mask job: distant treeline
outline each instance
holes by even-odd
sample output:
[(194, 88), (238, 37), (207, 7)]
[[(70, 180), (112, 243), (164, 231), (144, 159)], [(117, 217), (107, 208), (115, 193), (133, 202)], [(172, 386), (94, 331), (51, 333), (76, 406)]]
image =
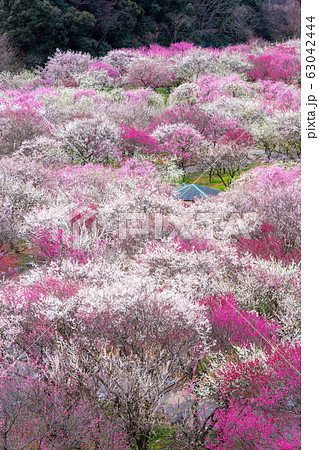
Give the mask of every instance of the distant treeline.
[(230, 44), (243, 43), (254, 37), (258, 37), (271, 41), (300, 36), (300, 0), (135, 0), (0, 0), (0, 34), (7, 36), (16, 49), (17, 54), (28, 68), (44, 63), (57, 48), (88, 52), (94, 56), (102, 55), (112, 48), (135, 47), (157, 43), (165, 46), (175, 42), (188, 41), (203, 46), (224, 47)]

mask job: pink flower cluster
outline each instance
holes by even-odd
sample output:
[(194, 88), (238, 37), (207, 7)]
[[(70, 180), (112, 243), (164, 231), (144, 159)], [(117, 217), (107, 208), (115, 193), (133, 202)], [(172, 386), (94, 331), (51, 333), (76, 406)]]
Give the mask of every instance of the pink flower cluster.
[(232, 294), (209, 297), (199, 301), (199, 304), (205, 307), (205, 313), (210, 325), (212, 342), (215, 349), (232, 352), (232, 346), (250, 347), (252, 344), (261, 348), (270, 350), (271, 346), (278, 341), (277, 334), (276, 334), (280, 327), (277, 323), (271, 322), (263, 317), (253, 312), (243, 310), (238, 304)]
[[(67, 236), (60, 227), (57, 230), (45, 229), (40, 229), (31, 236), (35, 254), (37, 259), (41, 261), (53, 261), (63, 257), (67, 257), (74, 261), (77, 261), (82, 264), (88, 261), (89, 256), (85, 250), (74, 247), (74, 236)], [(71, 218), (71, 224), (75, 224), (80, 217), (77, 214)], [(85, 227), (89, 227), (93, 218), (89, 218), (85, 223)]]
[(299, 58), (296, 54), (296, 49), (293, 47), (289, 48), (289, 47), (280, 46), (276, 48), (268, 50), (259, 56), (250, 55), (249, 58), (250, 61), (255, 67), (247, 73), (247, 75), (251, 81), (262, 80), (283, 81), (290, 84), (296, 83), (300, 80), (300, 76), (301, 67)]
[(131, 157), (137, 152), (144, 154), (151, 154), (155, 155), (163, 151), (162, 150), (155, 139), (146, 132), (132, 127), (123, 127), (123, 132), (120, 139), (120, 144), (123, 154), (123, 155)]
[(17, 275), (17, 271), (14, 269), (17, 269), (18, 263), (18, 259), (16, 255), (12, 254), (8, 254), (4, 248), (0, 248), (0, 280), (1, 278), (2, 277), (11, 278)]
[(106, 72), (108, 77), (115, 79), (119, 77), (120, 75), (118, 71), (114, 68), (109, 66), (108, 64), (104, 63), (101, 61), (95, 61), (88, 65), (88, 71), (92, 71), (92, 72), (96, 71), (98, 72), (103, 71), (101, 72)]
[(248, 448), (252, 447), (259, 450), (266, 449), (283, 449), (292, 450), (300, 448), (300, 361), (301, 353), (299, 345), (291, 346), (287, 344), (275, 346), (264, 361), (260, 357), (251, 361), (232, 363), (223, 368), (221, 372), (216, 374), (216, 378), (220, 377), (220, 394), (224, 407), (220, 409), (216, 415), (214, 428), (216, 437), (205, 447), (210, 450), (221, 450), (236, 449), (240, 444)]
[(237, 248), (242, 255), (248, 252), (256, 257), (260, 257), (269, 260), (281, 261), (287, 264), (293, 262), (299, 263), (301, 259), (301, 249), (297, 245), (291, 248), (285, 243), (283, 239), (279, 240), (273, 233), (273, 226), (265, 223), (258, 231), (254, 239), (246, 239), (242, 237), (239, 238), (236, 244)]

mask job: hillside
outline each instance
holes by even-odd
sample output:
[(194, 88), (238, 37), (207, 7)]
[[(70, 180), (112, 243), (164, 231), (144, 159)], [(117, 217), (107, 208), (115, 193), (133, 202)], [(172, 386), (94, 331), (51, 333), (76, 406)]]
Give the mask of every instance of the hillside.
[[(225, 450), (246, 449), (299, 450), (300, 446), (300, 41), (293, 40), (276, 45), (259, 40), (220, 49), (186, 42), (111, 50), (98, 58), (83, 52), (57, 50), (41, 68), (0, 73), (0, 427), (0, 448), (109, 450), (150, 449)], [(177, 198), (176, 187), (188, 181), (220, 189), (220, 194), (186, 204)]]
[(193, 42), (197, 45), (222, 48), (231, 45), (248, 42), (251, 38), (261, 38), (268, 41), (283, 40), (300, 37), (300, 0), (155, 0), (151, 2), (146, 0), (27, 0), (0, 0), (0, 34), (6, 34), (10, 39), (23, 63), (29, 68), (44, 64), (49, 56), (52, 56), (56, 49), (88, 52), (95, 57), (104, 55), (107, 51), (113, 48), (149, 46), (155, 44), (166, 46), (181, 41)]

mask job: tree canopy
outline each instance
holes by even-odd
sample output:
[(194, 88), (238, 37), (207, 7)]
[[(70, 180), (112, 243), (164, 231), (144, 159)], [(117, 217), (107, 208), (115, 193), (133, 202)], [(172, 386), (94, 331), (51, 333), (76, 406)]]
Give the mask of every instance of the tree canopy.
[(156, 0), (152, 2), (145, 0), (67, 0), (30, 0), (26, 3), (22, 0), (0, 0), (0, 33), (9, 35), (23, 55), (26, 66), (31, 67), (45, 62), (48, 56), (52, 55), (57, 48), (64, 50), (68, 49), (88, 52), (95, 56), (100, 56), (111, 48), (134, 47), (153, 44), (168, 45), (175, 42), (184, 41), (193, 42), (197, 45), (219, 47), (245, 42), (254, 37), (260, 37), (269, 40), (294, 37), (300, 34), (300, 0)]

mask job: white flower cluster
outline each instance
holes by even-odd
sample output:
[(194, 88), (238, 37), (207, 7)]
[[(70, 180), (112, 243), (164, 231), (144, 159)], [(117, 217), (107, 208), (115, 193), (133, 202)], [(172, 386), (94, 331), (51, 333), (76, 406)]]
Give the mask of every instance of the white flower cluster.
[(87, 162), (94, 160), (97, 161), (107, 161), (116, 158), (116, 150), (119, 140), (121, 131), (119, 127), (107, 119), (101, 120), (101, 118), (97, 117), (96, 118), (82, 119), (76, 119), (66, 124), (63, 128), (58, 130), (56, 134), (66, 152), (70, 154), (72, 158)]
[(196, 50), (188, 54), (184, 57), (176, 64), (174, 68), (174, 72), (178, 79), (184, 82), (186, 81), (191, 82), (196, 82), (201, 76), (209, 74), (214, 72), (218, 59), (216, 55), (211, 54), (208, 52), (200, 51)]
[(271, 114), (265, 116), (251, 125), (251, 132), (255, 141), (255, 146), (264, 150), (269, 158), (280, 155), (284, 157), (296, 159), (300, 158), (300, 150), (301, 144), (300, 140), (301, 126), (301, 119), (299, 111), (275, 111)]
[(183, 83), (178, 87), (174, 89), (170, 96), (168, 100), (168, 106), (171, 107), (176, 105), (183, 106), (191, 106), (195, 105), (198, 101), (200, 89), (195, 83)]

